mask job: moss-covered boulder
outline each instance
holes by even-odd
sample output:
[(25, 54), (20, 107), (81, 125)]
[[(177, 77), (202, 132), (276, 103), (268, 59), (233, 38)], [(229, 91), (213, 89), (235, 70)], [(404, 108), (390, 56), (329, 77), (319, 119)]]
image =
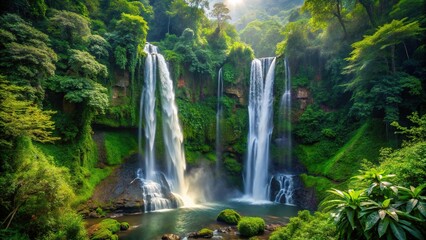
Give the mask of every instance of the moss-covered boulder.
[(235, 211), (236, 210), (230, 209), (226, 209), (222, 211), (221, 211), (219, 215), (217, 217), (217, 221), (226, 223), (232, 225), (237, 225), (241, 218), (240, 214)]
[(101, 221), (101, 222), (90, 227), (88, 231), (90, 239), (93, 240), (118, 240), (118, 236), (115, 233), (119, 232), (121, 230), (126, 230), (129, 228), (129, 224), (127, 222), (123, 222), (121, 223), (114, 219), (105, 219)]
[(238, 226), (238, 232), (239, 230), (241, 236), (246, 237), (250, 237), (262, 234), (264, 232), (265, 226), (265, 222), (262, 218), (256, 217), (244, 217), (239, 221)]
[(201, 229), (201, 230), (197, 232), (197, 236), (200, 238), (212, 238), (213, 236), (213, 230), (206, 228), (205, 228)]
[(125, 222), (121, 222), (120, 225), (120, 230), (124, 231), (129, 229), (130, 226), (129, 223)]

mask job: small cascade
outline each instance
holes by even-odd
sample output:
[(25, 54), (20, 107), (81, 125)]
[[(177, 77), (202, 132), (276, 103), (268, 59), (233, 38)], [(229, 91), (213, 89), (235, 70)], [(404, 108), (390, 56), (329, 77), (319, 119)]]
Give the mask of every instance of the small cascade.
[(222, 129), (221, 128), (221, 122), (223, 118), (223, 110), (222, 101), (221, 103), (223, 96), (223, 81), (222, 68), (219, 69), (218, 76), (217, 97), (217, 102), (216, 123), (216, 172), (220, 171), (221, 162), (222, 160), (222, 148), (223, 146), (221, 140)]
[[(167, 64), (163, 56), (159, 54), (156, 46), (146, 43), (144, 50), (147, 55), (145, 64), (144, 87), (141, 96), (140, 106), (139, 139), (139, 152), (142, 153), (142, 139), (145, 139), (145, 155), (143, 169), (138, 169), (136, 178), (141, 179), (145, 206), (145, 211), (151, 211), (178, 207), (183, 204), (180, 195), (184, 196), (187, 189), (185, 185), (184, 174), (186, 167), (183, 145), (183, 135), (179, 123), (177, 105), (176, 107), (173, 85)], [(156, 125), (156, 93), (157, 77), (160, 81), (160, 90), (161, 99), (163, 136), (165, 147), (165, 160), (166, 170), (164, 174), (157, 169), (155, 151)]]
[(248, 146), (248, 155), (245, 170), (245, 194), (254, 200), (268, 200), (267, 192), (269, 160), (270, 156), (269, 148), (273, 126), (272, 116), (273, 108), (273, 89), (275, 70), (275, 58), (263, 58), (261, 59), (253, 59), (251, 67), (249, 101), (248, 111), (249, 109), (249, 123)]
[(144, 211), (149, 212), (163, 209), (167, 209), (176, 208), (182, 205), (182, 200), (177, 196), (172, 193), (170, 187), (169, 183), (163, 173), (157, 173), (153, 174), (153, 180), (144, 179), (140, 168), (137, 172), (137, 177), (141, 182), (141, 186), (143, 190), (143, 196), (145, 205), (144, 206)]
[(283, 127), (282, 139), (283, 147), (285, 148), (284, 161), (286, 169), (291, 168), (292, 154), (292, 143), (291, 108), (291, 76), (289, 63), (287, 58), (284, 59), (285, 77), (285, 88), (282, 96), (280, 102), (280, 122), (285, 125)]
[(284, 174), (280, 174), (272, 177), (269, 186), (269, 195), (271, 200), (277, 203), (283, 203), (287, 205), (294, 205), (294, 200), (293, 196), (295, 191), (293, 178), (296, 176), (292, 175)]

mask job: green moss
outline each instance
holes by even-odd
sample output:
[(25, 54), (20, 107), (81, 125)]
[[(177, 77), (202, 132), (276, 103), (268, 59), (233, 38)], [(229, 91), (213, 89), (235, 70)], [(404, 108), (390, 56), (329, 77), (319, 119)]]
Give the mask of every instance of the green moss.
[(238, 226), (238, 232), (239, 230), (241, 236), (248, 237), (259, 235), (263, 233), (265, 228), (265, 222), (262, 218), (256, 217), (244, 217), (239, 221)]
[(222, 211), (221, 211), (219, 215), (217, 217), (217, 221), (226, 223), (232, 225), (237, 225), (241, 218), (240, 214), (239, 214), (234, 210), (230, 209), (226, 209)]
[(96, 210), (96, 212), (99, 216), (104, 217), (106, 214), (102, 208), (98, 207)]
[(200, 237), (208, 238), (209, 237), (213, 236), (213, 231), (207, 228), (205, 228), (201, 229), (201, 230), (197, 232), (197, 236)]
[(242, 167), (240, 163), (236, 160), (232, 158), (227, 157), (224, 161), (224, 166), (227, 171), (231, 174), (240, 174), (242, 170)]
[(316, 193), (320, 201), (321, 200), (325, 198), (325, 197), (329, 195), (326, 191), (332, 188), (336, 187), (336, 183), (334, 183), (330, 180), (324, 177), (307, 175), (308, 174), (301, 174), (300, 176), (305, 186), (309, 188), (314, 187), (316, 191)]
[(90, 239), (93, 240), (118, 240), (118, 236), (115, 233), (119, 232), (121, 230), (126, 230), (129, 228), (129, 224), (126, 222), (119, 223), (117, 220), (113, 219), (105, 219), (96, 225), (97, 230), (93, 233)]
[(385, 138), (383, 125), (379, 122), (375, 121), (371, 121), (364, 124), (354, 132), (347, 142), (341, 147), (334, 141), (330, 140), (324, 140), (311, 145), (299, 145), (295, 151), (298, 158), (308, 169), (308, 174), (317, 175), (321, 175), (335, 181), (345, 181), (357, 172), (361, 167), (361, 159), (377, 160), (379, 153), (379, 149), (390, 144)]
[(100, 224), (101, 228), (105, 228), (109, 230), (113, 233), (120, 231), (120, 227), (122, 226), (120, 224), (117, 220), (113, 219), (108, 218), (110, 219), (105, 219), (100, 222)]
[(138, 151), (138, 147), (137, 140), (135, 135), (129, 132), (125, 131), (115, 132), (105, 132), (105, 144), (107, 160), (107, 164), (112, 165), (116, 165), (121, 163), (124, 158)]
[(130, 226), (128, 222), (121, 222), (120, 225), (120, 230), (125, 231), (123, 230), (128, 230)]

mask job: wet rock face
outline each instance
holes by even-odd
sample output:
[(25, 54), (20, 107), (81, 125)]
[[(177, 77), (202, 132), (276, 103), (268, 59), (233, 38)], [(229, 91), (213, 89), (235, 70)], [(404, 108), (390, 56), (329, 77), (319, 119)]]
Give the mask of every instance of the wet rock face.
[(91, 199), (86, 204), (82, 206), (83, 212), (90, 212), (89, 216), (94, 217), (93, 212), (99, 207), (110, 212), (114, 212), (116, 213), (121, 212), (125, 213), (140, 212), (144, 212), (143, 190), (141, 186), (141, 180), (136, 178), (136, 170), (139, 168), (138, 157), (134, 155), (114, 171), (109, 177), (104, 180), (97, 186)]

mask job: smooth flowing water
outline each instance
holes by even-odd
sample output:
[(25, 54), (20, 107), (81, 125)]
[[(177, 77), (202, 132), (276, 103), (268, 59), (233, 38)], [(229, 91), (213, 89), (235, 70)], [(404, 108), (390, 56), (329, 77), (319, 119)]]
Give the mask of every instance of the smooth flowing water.
[[(144, 88), (142, 92), (140, 104), (139, 138), (139, 142), (140, 150), (142, 149), (142, 135), (142, 123), (144, 120), (145, 144), (144, 173), (145, 179), (149, 180), (153, 180), (154, 175), (155, 171), (155, 151), (154, 147), (156, 132), (156, 116), (155, 112), (156, 102), (155, 92), (156, 94), (157, 64), (157, 60), (156, 55), (158, 52), (156, 47), (150, 44), (146, 44), (144, 50), (147, 55), (145, 62), (144, 79)], [(143, 112), (144, 119), (142, 119), (142, 114)]]
[[(140, 155), (142, 152), (142, 132), (144, 132), (145, 148), (143, 169), (138, 169), (137, 178), (141, 180), (141, 187), (143, 191), (145, 212), (162, 209), (175, 208), (182, 205), (181, 196), (185, 196), (186, 190), (184, 175), (186, 165), (183, 147), (183, 135), (179, 124), (178, 113), (176, 105), (173, 84), (167, 64), (163, 56), (158, 52), (157, 47), (151, 44), (147, 43), (144, 50), (147, 54), (144, 73), (144, 87), (141, 95), (140, 108), (139, 139), (139, 147)], [(164, 138), (165, 152), (164, 161), (167, 169), (160, 169), (156, 164), (155, 148), (156, 130), (156, 93), (157, 77), (159, 80), (159, 90), (161, 97), (163, 140)]]
[(175, 96), (173, 86), (173, 84), (167, 64), (164, 58), (161, 54), (157, 54), (159, 68), (159, 72), (161, 84), (162, 121), (163, 129), (163, 134), (166, 150), (167, 174), (167, 178), (173, 183), (172, 190), (181, 195), (185, 195), (187, 190), (185, 184), (184, 174), (186, 167), (186, 163), (183, 145), (183, 134), (180, 126), (177, 107), (175, 101)]
[(280, 123), (285, 125), (283, 127), (282, 140), (285, 150), (284, 158), (285, 168), (291, 168), (292, 154), (292, 143), (291, 108), (291, 75), (289, 63), (287, 58), (284, 59), (285, 77), (285, 89), (280, 101)]
[(220, 168), (222, 160), (222, 141), (221, 143), (222, 135), (221, 123), (223, 116), (223, 108), (222, 104), (223, 92), (223, 81), (222, 68), (219, 69), (218, 76), (217, 97), (217, 102), (216, 123), (216, 172), (220, 171)]
[(245, 169), (244, 184), (245, 182), (245, 196), (256, 201), (262, 201), (269, 200), (267, 195), (268, 187), (268, 173), (270, 153), (270, 143), (273, 126), (273, 90), (276, 58), (263, 58), (261, 59), (253, 59), (251, 67), (249, 101), (249, 114), (248, 154)]
[[(161, 239), (161, 236), (166, 233), (173, 233), (185, 238), (187, 233), (197, 231), (205, 227), (212, 229), (216, 229), (227, 226), (216, 222), (216, 218), (219, 212), (227, 208), (234, 209), (244, 216), (255, 216), (262, 217), (269, 224), (283, 224), (288, 222), (288, 218), (297, 215), (298, 208), (294, 206), (288, 206), (280, 204), (272, 204), (254, 205), (243, 202), (232, 201), (228, 202), (206, 204), (195, 208), (181, 208), (164, 211), (147, 213), (139, 215), (135, 215), (118, 217), (117, 220), (129, 222), (132, 227), (129, 231), (119, 233), (119, 238), (125, 240), (152, 240)], [(221, 234), (224, 239), (240, 239), (238, 236), (230, 234)]]

